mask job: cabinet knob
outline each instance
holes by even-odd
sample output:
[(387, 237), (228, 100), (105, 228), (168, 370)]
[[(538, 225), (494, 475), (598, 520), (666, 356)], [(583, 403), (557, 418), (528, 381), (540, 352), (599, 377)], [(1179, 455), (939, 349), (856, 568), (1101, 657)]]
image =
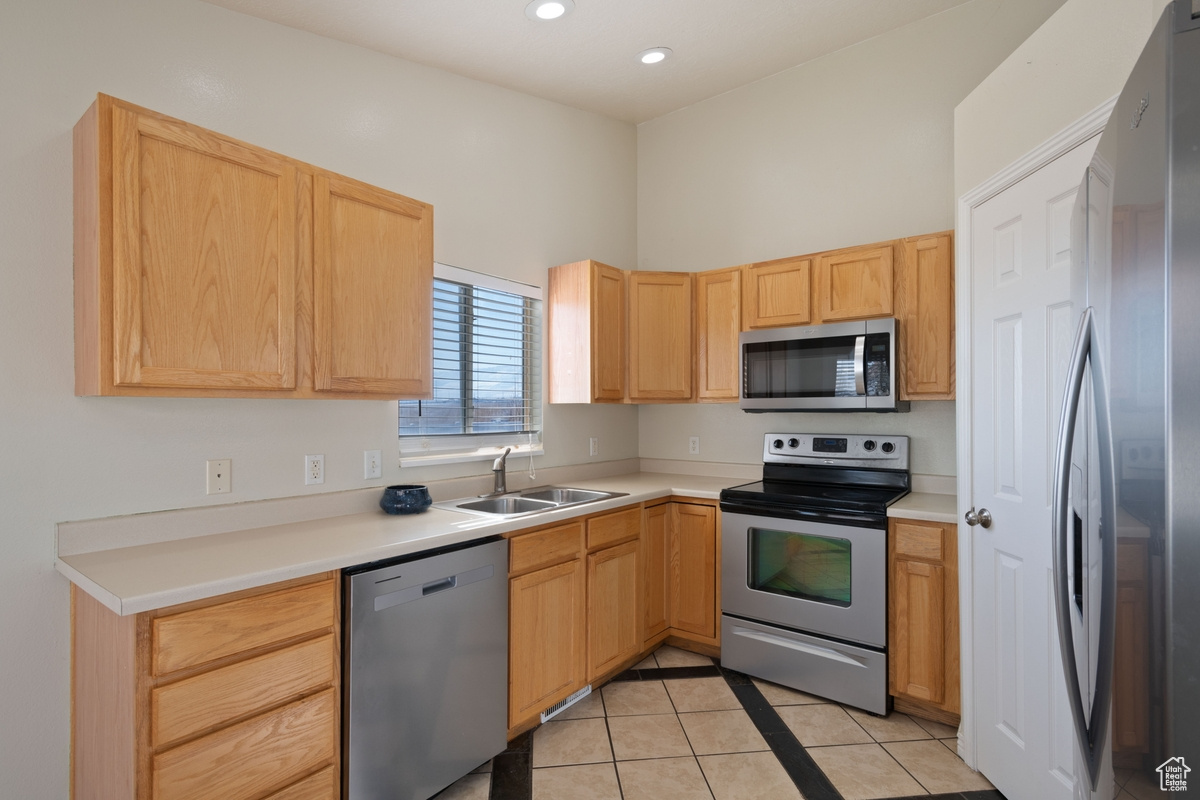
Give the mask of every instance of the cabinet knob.
[(973, 508), (965, 514), (965, 520), (969, 526), (973, 526), (979, 525), (986, 529), (991, 527), (992, 521), (992, 517), (990, 513), (986, 508), (981, 508), (978, 512)]

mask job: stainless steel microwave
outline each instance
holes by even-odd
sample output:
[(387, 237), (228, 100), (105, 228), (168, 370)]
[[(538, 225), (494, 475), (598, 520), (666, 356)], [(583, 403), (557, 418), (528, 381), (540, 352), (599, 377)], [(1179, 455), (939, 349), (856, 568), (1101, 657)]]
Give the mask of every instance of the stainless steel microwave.
[(910, 403), (898, 401), (896, 345), (897, 323), (893, 317), (850, 322), (748, 331), (739, 335), (739, 359), (741, 379), (740, 407), (747, 412), (787, 411), (907, 411)]

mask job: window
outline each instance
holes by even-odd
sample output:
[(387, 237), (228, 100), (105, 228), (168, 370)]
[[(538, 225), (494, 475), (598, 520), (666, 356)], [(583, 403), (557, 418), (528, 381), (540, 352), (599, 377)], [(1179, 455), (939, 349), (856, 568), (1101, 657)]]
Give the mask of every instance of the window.
[(433, 460), (448, 462), (494, 457), (498, 448), (511, 447), (516, 453), (541, 453), (541, 288), (435, 263), (433, 298), (433, 398), (425, 400), (400, 400), (398, 426), (402, 463)]

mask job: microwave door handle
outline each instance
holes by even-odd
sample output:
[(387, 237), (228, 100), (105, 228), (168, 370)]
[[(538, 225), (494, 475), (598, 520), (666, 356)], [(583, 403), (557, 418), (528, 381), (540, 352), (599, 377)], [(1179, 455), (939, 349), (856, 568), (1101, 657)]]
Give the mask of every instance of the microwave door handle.
[(855, 338), (854, 355), (853, 357), (854, 365), (855, 389), (858, 396), (866, 396), (865, 373), (865, 335), (860, 335)]

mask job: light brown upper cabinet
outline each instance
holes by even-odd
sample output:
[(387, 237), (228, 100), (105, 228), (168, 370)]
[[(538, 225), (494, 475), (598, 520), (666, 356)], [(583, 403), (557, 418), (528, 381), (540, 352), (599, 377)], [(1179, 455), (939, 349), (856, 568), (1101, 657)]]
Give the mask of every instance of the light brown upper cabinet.
[(632, 272), (628, 274), (629, 306), (629, 399), (633, 403), (689, 401), (692, 397), (692, 274), (669, 272)]
[(320, 171), (314, 167), (101, 94), (75, 127), (75, 320), (76, 394), (85, 395), (252, 397), (428, 397), (431, 370), (432, 208), (422, 203)]
[(824, 253), (817, 258), (814, 273), (813, 306), (813, 324), (893, 315), (893, 247), (891, 243)]
[(741, 267), (700, 273), (695, 275), (696, 377), (696, 400), (702, 402), (738, 401), (739, 397), (739, 335), (741, 328)]
[(626, 333), (626, 279), (623, 271), (595, 261), (587, 260), (551, 268), (549, 272), (546, 310), (549, 335), (548, 358), (548, 403), (582, 403), (621, 402), (625, 401)]
[(813, 263), (813, 257), (786, 258), (752, 264), (743, 267), (742, 293), (742, 330), (750, 330), (760, 328), (782, 327), (809, 324), (812, 320), (810, 293)]
[(902, 240), (902, 258), (897, 266), (895, 278), (895, 314), (900, 322), (898, 340), (898, 372), (901, 377), (900, 400), (955, 399), (955, 353), (953, 247), (953, 232), (947, 232)]
[(361, 392), (409, 397), (427, 394), (431, 383), (432, 360), (427, 349), (413, 349), (412, 342), (428, 341), (431, 329), (432, 245), (432, 210), (428, 205), (340, 176), (319, 172), (314, 183), (314, 211), (315, 387), (321, 391)]

